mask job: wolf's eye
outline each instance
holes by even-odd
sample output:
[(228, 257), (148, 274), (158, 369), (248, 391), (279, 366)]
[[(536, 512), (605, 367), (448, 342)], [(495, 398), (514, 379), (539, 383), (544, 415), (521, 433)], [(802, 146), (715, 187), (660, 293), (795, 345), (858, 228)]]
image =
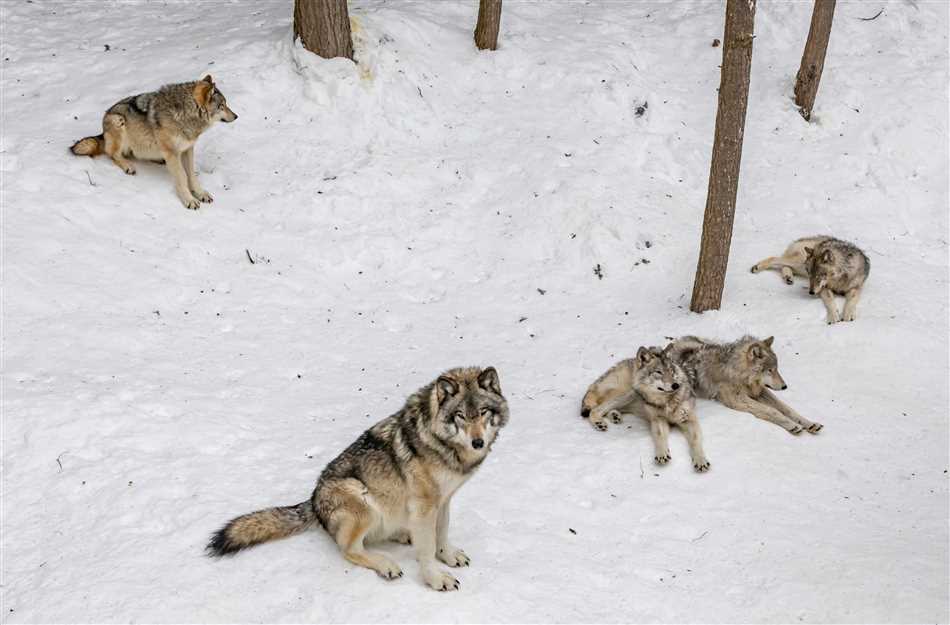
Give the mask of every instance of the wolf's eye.
[(455, 418), (464, 420), (465, 416), (463, 412), (459, 410), (454, 413)]
[(482, 408), (480, 411), (480, 416), (484, 418), (489, 418), (493, 415), (493, 411), (491, 409), (487, 408)]

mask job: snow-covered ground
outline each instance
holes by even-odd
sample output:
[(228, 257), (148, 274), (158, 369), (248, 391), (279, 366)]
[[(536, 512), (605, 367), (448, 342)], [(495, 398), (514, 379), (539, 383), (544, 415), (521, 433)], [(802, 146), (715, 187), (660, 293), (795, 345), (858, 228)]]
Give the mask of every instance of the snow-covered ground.
[[(735, 233), (723, 309), (699, 316), (687, 311), (699, 241), (715, 115), (723, 3), (505, 2), (499, 51), (479, 53), (470, 41), (477, 2), (350, 2), (358, 64), (317, 59), (291, 43), (291, 0), (233, 3), (51, 3), (24, 1), (2, 3), (3, 401), (2, 622), (281, 621), (621, 621), (948, 621), (948, 4), (924, 1), (839, 3), (813, 124), (801, 120), (790, 98), (811, 11), (809, 2), (762, 2), (758, 8), (752, 80)], [(322, 466), (369, 425), (399, 408), (407, 394), (451, 365), (495, 364), (513, 416), (486, 465), (454, 500), (452, 539), (473, 557), (458, 593), (435, 593), (423, 586), (409, 547), (385, 546), (407, 575), (392, 584), (345, 562), (322, 530), (281, 541), (217, 562), (202, 555), (208, 535), (234, 514), (306, 499)], [(655, 468), (648, 428), (639, 422), (598, 433), (576, 414), (586, 385), (617, 359), (686, 332), (728, 340), (745, 333), (775, 336), (789, 404), (826, 426), (819, 436), (799, 435), (705, 401), (698, 405), (712, 471), (693, 473), (682, 434), (673, 432), (673, 463)], [(212, 129), (198, 144), (196, 165), (215, 202), (195, 213), (180, 206), (164, 168), (145, 164), (130, 178), (105, 159), (74, 158), (65, 150), (75, 138), (98, 133), (103, 110), (122, 97), (210, 72), (241, 119)], [(873, 267), (856, 323), (825, 326), (822, 303), (770, 273), (752, 276), (747, 268), (799, 235), (833, 233), (865, 248)]]

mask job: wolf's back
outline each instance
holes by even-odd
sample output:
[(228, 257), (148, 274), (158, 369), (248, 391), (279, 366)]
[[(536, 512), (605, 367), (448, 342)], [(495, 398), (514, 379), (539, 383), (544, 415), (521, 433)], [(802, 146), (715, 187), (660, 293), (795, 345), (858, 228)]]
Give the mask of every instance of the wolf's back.
[(294, 535), (309, 528), (317, 519), (310, 499), (297, 505), (269, 508), (234, 518), (213, 535), (206, 548), (209, 555), (214, 556), (231, 555), (243, 549), (265, 542)]

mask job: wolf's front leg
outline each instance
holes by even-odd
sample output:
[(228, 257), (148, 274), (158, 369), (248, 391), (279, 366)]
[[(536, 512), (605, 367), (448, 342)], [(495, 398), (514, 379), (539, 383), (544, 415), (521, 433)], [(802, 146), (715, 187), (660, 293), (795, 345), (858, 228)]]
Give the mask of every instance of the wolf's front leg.
[(845, 302), (843, 312), (843, 320), (850, 322), (856, 320), (856, 309), (861, 293), (861, 287), (860, 287), (847, 291), (845, 298)]
[(783, 415), (780, 411), (764, 403), (755, 400), (750, 397), (734, 392), (720, 393), (719, 399), (723, 404), (732, 409), (749, 413), (758, 418), (778, 425), (792, 434), (797, 435), (803, 431), (803, 427), (796, 422)]
[(789, 406), (783, 402), (773, 393), (769, 389), (764, 389), (762, 394), (759, 398), (762, 402), (770, 405), (792, 420), (798, 423), (810, 433), (817, 434), (823, 427), (822, 423), (813, 422), (807, 419), (802, 416)]
[(697, 472), (705, 472), (709, 470), (710, 466), (710, 461), (706, 458), (702, 444), (702, 436), (698, 418), (692, 412), (690, 418), (680, 424), (687, 439), (694, 468)]
[(655, 462), (662, 465), (667, 463), (671, 458), (671, 456), (668, 444), (669, 425), (665, 419), (661, 418), (650, 418), (650, 427), (655, 449)]
[(827, 324), (833, 324), (839, 322), (841, 319), (838, 313), (833, 292), (827, 288), (823, 288), (819, 294), (825, 306), (827, 314), (826, 318)]
[(437, 541), (436, 550), (437, 558), (444, 563), (452, 567), (470, 566), (470, 559), (462, 550), (455, 547), (448, 542), (448, 529), (450, 518), (450, 500), (445, 502), (439, 511), (437, 522)]
[(213, 201), (212, 195), (205, 191), (198, 181), (195, 170), (194, 159), (194, 145), (182, 153), (182, 163), (186, 174), (188, 186), (193, 196), (202, 202), (209, 203)]
[(446, 571), (442, 570), (439, 566), (436, 559), (437, 539), (437, 523), (439, 510), (423, 502), (410, 509), (409, 530), (423, 577), (427, 584), (435, 590), (446, 591), (458, 590), (460, 586), (459, 581)]
[(171, 148), (162, 146), (162, 155), (165, 161), (166, 166), (174, 181), (176, 193), (180, 200), (187, 209), (197, 210), (200, 205), (198, 199), (192, 196), (191, 192), (188, 187), (188, 181), (182, 161), (182, 155), (178, 153)]

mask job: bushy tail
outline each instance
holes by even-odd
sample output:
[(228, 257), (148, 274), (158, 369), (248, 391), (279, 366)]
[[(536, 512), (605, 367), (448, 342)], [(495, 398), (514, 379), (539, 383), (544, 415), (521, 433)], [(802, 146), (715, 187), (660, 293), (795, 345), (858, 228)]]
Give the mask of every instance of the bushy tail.
[(291, 536), (307, 529), (315, 522), (316, 516), (310, 500), (292, 506), (276, 507), (258, 511), (238, 517), (230, 521), (213, 535), (206, 548), (208, 555), (217, 557), (233, 554), (243, 549), (268, 541)]
[(76, 155), (93, 157), (104, 152), (104, 134), (87, 137), (79, 140), (70, 147), (70, 151)]

